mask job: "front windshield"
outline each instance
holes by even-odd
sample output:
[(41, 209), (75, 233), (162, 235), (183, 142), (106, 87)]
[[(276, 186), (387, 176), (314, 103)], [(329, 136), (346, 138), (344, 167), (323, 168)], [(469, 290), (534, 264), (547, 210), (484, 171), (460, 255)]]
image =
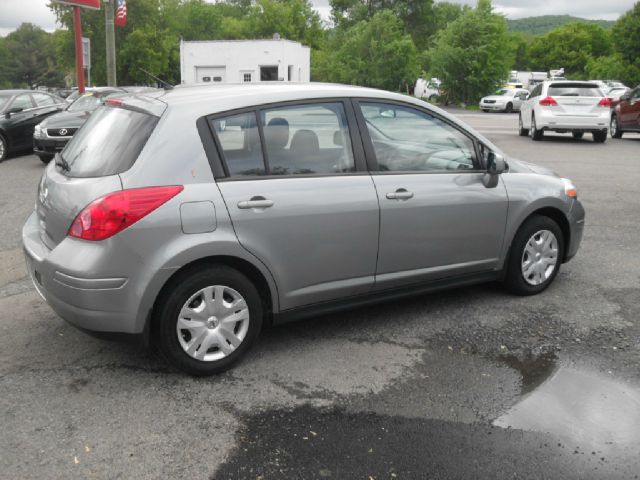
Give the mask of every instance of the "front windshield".
[(94, 94), (89, 93), (84, 95), (80, 97), (75, 101), (68, 107), (68, 111), (76, 112), (81, 111), (92, 111), (96, 109), (102, 102), (100, 98), (93, 95)]
[(6, 105), (9, 100), (10, 100), (11, 96), (9, 95), (0, 95), (0, 110), (2, 110)]

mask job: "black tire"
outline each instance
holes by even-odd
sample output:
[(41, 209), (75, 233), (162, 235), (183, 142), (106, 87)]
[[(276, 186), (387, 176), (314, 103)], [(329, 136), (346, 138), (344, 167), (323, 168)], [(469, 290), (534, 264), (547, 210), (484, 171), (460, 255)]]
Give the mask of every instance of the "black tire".
[[(562, 231), (556, 222), (548, 217), (540, 215), (533, 215), (526, 220), (520, 227), (513, 240), (505, 268), (506, 268), (506, 273), (503, 285), (510, 291), (515, 294), (525, 296), (534, 295), (539, 293), (546, 289), (554, 280), (560, 268), (564, 254), (564, 237)], [(556, 237), (558, 246), (557, 259), (554, 270), (546, 280), (538, 285), (532, 285), (526, 281), (522, 272), (522, 260), (527, 243), (539, 230), (547, 230), (553, 233)]]
[(611, 118), (610, 129), (611, 137), (616, 139), (620, 139), (623, 135), (623, 131), (620, 127), (617, 117), (617, 115), (613, 114)]
[[(255, 285), (244, 275), (235, 269), (222, 265), (209, 265), (187, 271), (171, 282), (169, 289), (161, 300), (154, 312), (154, 318), (157, 328), (157, 335), (156, 339), (161, 353), (172, 365), (188, 374), (196, 376), (205, 376), (220, 373), (228, 369), (242, 357), (249, 349), (260, 333), (262, 326), (264, 313), (261, 298)], [(236, 291), (244, 298), (249, 310), (249, 327), (243, 340), (232, 352), (222, 359), (211, 361), (198, 360), (188, 355), (180, 344), (176, 329), (180, 311), (189, 298), (200, 290), (213, 285), (223, 285), (231, 288)]]
[(523, 128), (522, 117), (521, 113), (520, 115), (519, 113), (519, 136), (525, 137), (529, 135), (529, 129), (527, 129)]
[(584, 135), (584, 132), (572, 132), (572, 137), (575, 139), (582, 139)]
[(42, 162), (43, 164), (47, 165), (54, 157), (51, 155), (45, 155), (39, 154), (37, 155)]
[(512, 113), (513, 111), (513, 104), (509, 102), (506, 107), (505, 113)]
[(4, 161), (7, 157), (8, 153), (8, 143), (5, 137), (1, 134), (0, 135), (0, 162)]
[(542, 140), (544, 135), (544, 131), (542, 130), (538, 130), (536, 124), (535, 120), (535, 116), (536, 115), (532, 114), (531, 125), (530, 133), (532, 140), (536, 141), (540, 141)]
[(593, 139), (594, 143), (605, 143), (607, 139), (607, 130), (601, 130), (603, 131), (593, 132)]
[(489, 110), (487, 109), (482, 109), (483, 112), (488, 113), (489, 113)]

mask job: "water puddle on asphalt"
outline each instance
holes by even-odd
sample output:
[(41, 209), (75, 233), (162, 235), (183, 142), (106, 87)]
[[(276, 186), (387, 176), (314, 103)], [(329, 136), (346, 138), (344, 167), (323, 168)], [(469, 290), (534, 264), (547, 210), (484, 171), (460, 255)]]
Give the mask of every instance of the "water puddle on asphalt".
[[(640, 452), (640, 390), (629, 385), (597, 373), (583, 371), (560, 366), (506, 413), (494, 421), (495, 426), (531, 431), (549, 433), (556, 436), (566, 443), (567, 448), (577, 449), (574, 453), (596, 454), (605, 457), (626, 457)], [(526, 384), (523, 380), (523, 392), (526, 388)]]

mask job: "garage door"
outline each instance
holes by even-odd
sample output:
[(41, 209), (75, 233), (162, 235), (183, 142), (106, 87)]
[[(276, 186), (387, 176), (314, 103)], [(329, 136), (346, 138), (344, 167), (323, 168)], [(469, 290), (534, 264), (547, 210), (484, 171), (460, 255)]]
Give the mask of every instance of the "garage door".
[(196, 67), (195, 76), (195, 83), (224, 83), (226, 75), (226, 67), (222, 66), (223, 67), (218, 66), (214, 67)]

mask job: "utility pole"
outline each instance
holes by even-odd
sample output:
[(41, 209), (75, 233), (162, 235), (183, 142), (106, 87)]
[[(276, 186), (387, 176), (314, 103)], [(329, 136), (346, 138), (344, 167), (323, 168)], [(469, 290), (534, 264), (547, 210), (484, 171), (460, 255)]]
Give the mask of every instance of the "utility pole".
[(116, 66), (115, 45), (114, 22), (114, 6), (115, 0), (105, 0), (105, 20), (106, 42), (107, 79), (107, 85), (116, 87)]

